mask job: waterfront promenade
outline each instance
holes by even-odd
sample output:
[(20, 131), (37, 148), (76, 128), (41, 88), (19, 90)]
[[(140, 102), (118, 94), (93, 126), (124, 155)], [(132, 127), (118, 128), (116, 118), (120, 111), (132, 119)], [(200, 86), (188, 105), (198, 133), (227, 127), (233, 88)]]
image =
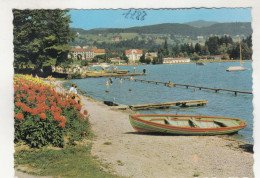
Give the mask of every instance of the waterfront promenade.
[[(199, 174), (199, 177), (253, 177), (253, 154), (242, 150), (239, 146), (246, 144), (242, 142), (233, 140), (228, 136), (180, 136), (158, 135), (140, 134), (135, 132), (129, 122), (129, 114), (134, 114), (135, 112), (130, 110), (124, 111), (114, 110), (105, 105), (101, 102), (82, 95), (83, 109), (87, 109), (90, 115), (90, 121), (92, 125), (92, 129), (97, 138), (93, 141), (92, 154), (99, 157), (97, 158), (108, 164), (108, 169), (118, 175), (134, 177), (192, 177)], [(56, 84), (61, 85), (61, 81), (56, 81)]]

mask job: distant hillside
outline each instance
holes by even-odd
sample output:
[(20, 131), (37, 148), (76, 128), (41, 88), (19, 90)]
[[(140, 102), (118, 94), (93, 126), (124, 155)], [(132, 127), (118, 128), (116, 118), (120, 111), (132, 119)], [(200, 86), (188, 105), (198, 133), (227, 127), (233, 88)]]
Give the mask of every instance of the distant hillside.
[[(126, 28), (104, 28), (99, 29), (85, 30), (77, 28), (72, 28), (72, 30), (80, 33), (81, 34), (88, 34), (119, 33), (130, 33), (151, 34), (169, 34), (173, 35), (190, 36), (196, 36), (200, 35), (207, 36), (212, 34), (215, 35), (221, 35), (228, 34), (234, 36), (243, 34), (247, 36), (251, 34), (252, 34), (252, 30), (251, 23), (249, 22), (238, 22), (234, 23), (216, 23), (209, 26), (200, 27), (202, 28), (192, 26), (187, 24), (171, 23), (158, 24), (154, 25), (136, 27)], [(202, 23), (206, 24), (205, 23), (201, 21)], [(212, 23), (214, 22), (209, 22)]]
[(202, 29), (204, 34), (220, 34), (218, 35), (227, 34), (234, 35), (243, 34), (247, 36), (252, 34), (252, 29), (251, 24), (250, 22), (240, 23), (242, 22), (238, 22), (236, 23), (222, 23), (214, 24), (208, 27), (200, 28)]
[(213, 25), (213, 24), (217, 24), (218, 22), (209, 21), (199, 20), (198, 21), (194, 21), (185, 23), (184, 24), (190, 25), (190, 26), (199, 28), (203, 27), (207, 27)]

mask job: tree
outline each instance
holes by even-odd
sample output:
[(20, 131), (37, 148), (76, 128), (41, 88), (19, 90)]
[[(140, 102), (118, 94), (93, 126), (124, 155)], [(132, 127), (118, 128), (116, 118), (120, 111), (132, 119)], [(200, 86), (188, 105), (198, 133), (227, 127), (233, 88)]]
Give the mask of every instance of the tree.
[(85, 60), (82, 60), (81, 63), (82, 66), (88, 66), (89, 64), (89, 62)]
[(242, 59), (247, 60), (251, 60), (252, 58), (252, 48), (249, 48), (247, 44), (248, 43), (242, 43)]
[(150, 64), (151, 62), (151, 58), (146, 58), (145, 61), (146, 64)]
[(208, 47), (208, 51), (209, 51), (211, 55), (218, 55), (219, 53), (219, 38), (216, 36), (212, 37), (210, 37), (207, 41), (206, 39), (205, 45), (209, 46)]
[(82, 55), (80, 54), (77, 55), (77, 60), (82, 60)]
[(67, 15), (68, 10), (20, 10), (14, 9), (13, 11), (14, 21), (13, 19), (14, 29), (14, 64), (19, 65), (25, 63), (30, 63), (34, 65), (38, 68), (42, 68), (44, 66), (57, 65), (67, 60), (70, 47), (67, 43), (75, 38), (75, 33), (70, 31), (69, 22), (70, 24), (70, 17), (71, 16)]
[(121, 59), (126, 61), (126, 63), (129, 63), (129, 60), (125, 53), (125, 52), (124, 50), (122, 57), (121, 55)]
[(195, 52), (199, 55), (203, 54), (202, 53), (202, 48), (200, 44), (198, 43), (196, 43), (195, 46)]
[(244, 38), (242, 42), (248, 44), (246, 45), (250, 48), (252, 48), (252, 35), (248, 36), (245, 40)]
[(240, 57), (240, 47), (238, 43), (236, 43), (232, 50), (230, 51), (230, 55), (229, 53), (231, 59), (239, 59)]
[(142, 56), (141, 56), (139, 61), (142, 63), (145, 63), (146, 61), (144, 52)]
[(209, 53), (208, 46), (206, 44), (202, 49), (202, 54), (205, 55), (209, 55)]
[(169, 54), (168, 46), (167, 41), (165, 38), (164, 47), (163, 45), (164, 50), (163, 54), (164, 56), (168, 56)]
[[(245, 59), (249, 60), (252, 59), (252, 48), (249, 48), (247, 44), (247, 42), (246, 44), (243, 40), (241, 43), (241, 48), (242, 59), (244, 59), (245, 61)], [(234, 44), (232, 49), (227, 52), (229, 53), (231, 60), (232, 58), (235, 59), (240, 59), (240, 45), (239, 43), (235, 43), (237, 44)]]
[(193, 54), (192, 60), (196, 60), (196, 61), (200, 59), (199, 55), (195, 52)]
[(180, 52), (179, 47), (179, 45), (176, 45), (174, 46), (172, 52), (173, 50), (173, 57), (178, 57)]

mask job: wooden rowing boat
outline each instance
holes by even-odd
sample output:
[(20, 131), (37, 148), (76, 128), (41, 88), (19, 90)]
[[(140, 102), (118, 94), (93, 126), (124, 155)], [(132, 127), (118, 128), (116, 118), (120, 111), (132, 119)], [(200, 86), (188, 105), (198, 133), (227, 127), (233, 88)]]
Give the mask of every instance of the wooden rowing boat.
[(115, 73), (120, 74), (125, 74), (129, 72), (129, 70), (120, 70), (122, 71), (118, 71)]
[(165, 133), (183, 135), (211, 135), (230, 134), (235, 133), (247, 126), (247, 123), (240, 119), (236, 118), (219, 117), (211, 116), (187, 115), (130, 115), (129, 117), (131, 125), (136, 131), (140, 132), (161, 133)]

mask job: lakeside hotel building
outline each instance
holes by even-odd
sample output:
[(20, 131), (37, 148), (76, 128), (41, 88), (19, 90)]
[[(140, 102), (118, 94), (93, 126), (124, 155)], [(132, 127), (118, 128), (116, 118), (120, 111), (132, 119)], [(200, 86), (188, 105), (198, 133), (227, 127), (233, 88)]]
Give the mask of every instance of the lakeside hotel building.
[(125, 53), (128, 58), (130, 63), (134, 62), (133, 63), (136, 61), (139, 61), (141, 56), (143, 55), (143, 50), (135, 49), (128, 49), (130, 50), (125, 50)]
[(163, 64), (167, 64), (180, 63), (186, 63), (190, 62), (190, 58), (163, 58)]
[(78, 55), (81, 55), (82, 56), (82, 60), (93, 59), (95, 56), (100, 55), (104, 55), (105, 53), (105, 49), (97, 49), (95, 48), (89, 49), (75, 48), (71, 50), (72, 54), (74, 58), (77, 58)]

